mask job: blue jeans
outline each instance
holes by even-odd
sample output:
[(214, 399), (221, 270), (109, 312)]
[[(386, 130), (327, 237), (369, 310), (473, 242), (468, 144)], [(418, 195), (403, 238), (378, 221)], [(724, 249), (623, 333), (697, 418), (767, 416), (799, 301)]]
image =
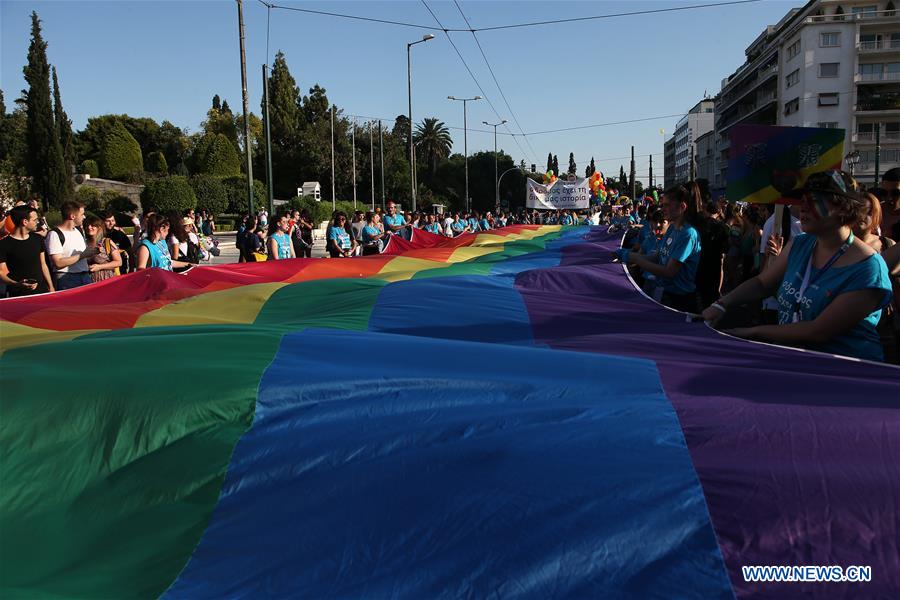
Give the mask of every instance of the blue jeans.
[(56, 283), (56, 287), (57, 291), (75, 288), (93, 283), (89, 272), (81, 272), (79, 273), (63, 273), (58, 276)]

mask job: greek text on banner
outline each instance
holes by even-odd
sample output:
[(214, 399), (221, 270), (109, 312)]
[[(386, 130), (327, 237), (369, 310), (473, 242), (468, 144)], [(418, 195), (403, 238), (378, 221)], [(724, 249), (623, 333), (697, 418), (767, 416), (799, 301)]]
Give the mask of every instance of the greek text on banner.
[(549, 185), (540, 184), (528, 178), (526, 182), (526, 207), (531, 208), (556, 210), (563, 209), (589, 209), (590, 194), (588, 180), (579, 177), (572, 182), (559, 180)]

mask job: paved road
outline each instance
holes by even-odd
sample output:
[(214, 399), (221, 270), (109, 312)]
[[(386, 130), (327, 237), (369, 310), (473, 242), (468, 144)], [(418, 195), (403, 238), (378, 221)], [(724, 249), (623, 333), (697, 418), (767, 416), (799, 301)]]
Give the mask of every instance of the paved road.
[[(211, 262), (201, 264), (229, 264), (238, 262), (239, 254), (235, 244), (235, 233), (222, 233), (215, 236), (219, 243), (219, 247), (221, 251), (220, 256), (212, 258)], [(326, 255), (324, 240), (317, 240), (313, 246), (312, 257), (325, 257)]]

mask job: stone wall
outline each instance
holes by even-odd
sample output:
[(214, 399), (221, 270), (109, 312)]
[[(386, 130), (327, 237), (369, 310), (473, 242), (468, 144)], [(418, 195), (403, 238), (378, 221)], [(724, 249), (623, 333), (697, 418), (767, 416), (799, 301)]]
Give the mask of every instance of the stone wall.
[[(80, 184), (76, 183), (75, 187), (76, 191), (81, 187), (86, 185), (98, 189), (101, 193), (108, 190), (113, 191), (127, 197), (138, 206), (138, 215), (141, 209), (140, 194), (145, 186), (138, 184), (130, 184), (117, 181), (99, 178), (87, 178)], [(85, 177), (84, 175), (79, 177)]]

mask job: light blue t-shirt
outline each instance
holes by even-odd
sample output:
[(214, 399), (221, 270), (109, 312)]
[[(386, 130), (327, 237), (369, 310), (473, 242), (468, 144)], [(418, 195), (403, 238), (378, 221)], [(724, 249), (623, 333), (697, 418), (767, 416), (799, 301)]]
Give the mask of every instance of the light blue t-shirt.
[(383, 217), (383, 221), (386, 226), (395, 226), (393, 227), (401, 226), (406, 224), (405, 217), (401, 214), (397, 214), (395, 215), (386, 215)]
[(640, 250), (642, 255), (649, 256), (659, 251), (661, 240), (657, 239), (656, 235), (651, 231), (650, 236), (644, 236), (640, 243)]
[(461, 219), (451, 223), (451, 229), (458, 234), (463, 232), (465, 228), (467, 223)]
[(343, 250), (347, 250), (351, 248), (351, 239), (349, 234), (343, 228), (335, 226), (330, 230), (330, 239), (335, 240), (338, 247)]
[(425, 225), (424, 229), (428, 232), (435, 234), (440, 234), (441, 232), (439, 223), (429, 223)]
[(571, 215), (567, 214), (563, 216), (561, 220), (561, 224), (565, 226), (569, 226), (574, 225), (574, 221)]
[[(876, 254), (860, 262), (840, 267), (833, 266), (821, 274), (814, 267), (810, 274), (810, 282), (802, 297), (798, 309), (800, 321), (814, 321), (836, 297), (843, 293), (867, 289), (876, 289), (885, 291), (876, 309), (853, 327), (850, 331), (823, 344), (808, 347), (813, 350), (876, 361), (883, 361), (883, 351), (876, 327), (881, 315), (881, 309), (888, 305), (892, 296), (892, 287), (887, 267), (881, 256)], [(793, 313), (816, 239), (813, 235), (801, 234), (794, 237), (786, 272), (776, 297), (779, 307), (779, 324), (793, 323)]]
[(171, 257), (165, 240), (159, 240), (155, 244), (146, 239), (141, 242), (148, 249), (149, 255), (148, 267), (160, 268), (169, 271), (173, 270)]
[(368, 243), (380, 238), (380, 236), (382, 233), (378, 228), (373, 226), (367, 225), (362, 230), (362, 238), (364, 242)]
[(670, 279), (659, 277), (658, 281), (665, 291), (674, 294), (687, 294), (696, 291), (695, 279), (700, 257), (701, 244), (698, 232), (690, 224), (686, 224), (680, 229), (671, 224), (659, 246), (658, 263), (664, 266), (672, 259), (679, 261), (682, 265), (675, 277)]
[(289, 236), (285, 233), (279, 233), (271, 236), (271, 238), (275, 240), (277, 248), (277, 259), (289, 259), (291, 256), (291, 242)]
[(479, 225), (481, 230), (486, 231), (490, 230), (492, 228), (488, 220), (483, 218), (480, 222)]
[(480, 228), (478, 224), (478, 222), (474, 217), (470, 217), (467, 221), (467, 222), (470, 227), (471, 231), (475, 232), (480, 230)]

